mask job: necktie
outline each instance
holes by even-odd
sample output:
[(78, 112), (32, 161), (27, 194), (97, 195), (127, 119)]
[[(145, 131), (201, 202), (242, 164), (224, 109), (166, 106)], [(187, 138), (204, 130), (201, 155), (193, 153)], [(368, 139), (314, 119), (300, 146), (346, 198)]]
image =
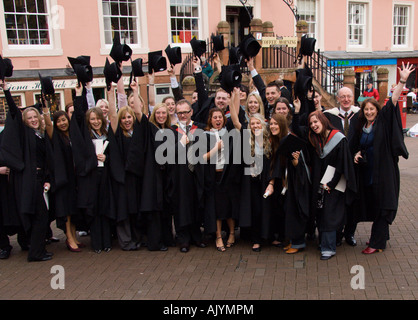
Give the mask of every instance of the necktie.
[(189, 134), (191, 126), (187, 124), (186, 129), (186, 134), (189, 139), (190, 142), (186, 145), (186, 151), (188, 167), (191, 172), (195, 171), (194, 170), (194, 165), (192, 164), (193, 158), (193, 151), (191, 135), (189, 137)]
[(344, 135), (346, 136), (348, 135), (349, 123), (348, 116), (348, 112), (346, 112), (344, 118)]

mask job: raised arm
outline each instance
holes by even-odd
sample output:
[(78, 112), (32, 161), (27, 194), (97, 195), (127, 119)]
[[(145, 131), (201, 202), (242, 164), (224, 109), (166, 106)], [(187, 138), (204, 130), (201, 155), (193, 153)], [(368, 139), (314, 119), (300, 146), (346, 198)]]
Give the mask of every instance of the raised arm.
[(142, 118), (143, 111), (142, 110), (142, 103), (139, 97), (139, 86), (137, 82), (133, 81), (130, 85), (131, 88), (133, 92), (133, 109), (137, 118), (138, 121), (140, 122)]
[(399, 82), (395, 88), (392, 95), (392, 102), (395, 107), (397, 103), (409, 76), (415, 69), (412, 64), (411, 65), (409, 61), (405, 67), (404, 62), (402, 62), (402, 67), (400, 68), (398, 67), (400, 78)]
[(240, 94), (239, 88), (234, 88), (232, 92), (231, 93), (231, 106), (230, 111), (231, 119), (234, 125), (234, 126), (237, 130), (241, 130), (241, 128), (242, 126), (238, 116), (238, 111), (240, 107)]
[(183, 94), (176, 77), (174, 67), (176, 66), (170, 65), (167, 69), (168, 75), (169, 73), (171, 87), (173, 92), (174, 98), (176, 102), (184, 98)]
[(107, 95), (108, 95), (109, 109), (108, 115), (110, 123), (110, 126), (115, 134), (118, 126), (118, 118), (116, 106), (115, 93), (113, 85), (112, 84), (110, 90), (108, 90)]
[(41, 94), (42, 110), (42, 114), (44, 118), (45, 124), (45, 130), (49, 138), (52, 139), (53, 131), (53, 124), (51, 119), (49, 103), (45, 98), (44, 94)]
[(0, 86), (3, 90), (5, 95), (7, 104), (8, 104), (10, 113), (13, 118), (18, 114), (20, 113), (20, 112), (14, 101), (12, 96), (10, 92), (8, 83), (5, 80), (1, 81), (0, 79)]
[[(149, 87), (148, 92), (148, 101), (149, 109), (152, 113), (152, 111), (156, 104), (155, 87), (155, 72), (148, 74), (148, 83)], [(145, 109), (145, 106), (144, 107)]]
[(93, 90), (91, 84), (91, 82), (88, 82), (85, 87), (86, 93), (86, 97), (88, 105), (88, 109), (95, 107), (96, 105), (95, 99), (93, 94)]

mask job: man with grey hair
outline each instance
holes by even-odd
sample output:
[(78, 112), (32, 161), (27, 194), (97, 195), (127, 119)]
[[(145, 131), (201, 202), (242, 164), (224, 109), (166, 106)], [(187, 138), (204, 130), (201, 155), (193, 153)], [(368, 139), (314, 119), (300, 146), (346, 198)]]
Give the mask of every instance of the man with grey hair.
[[(333, 126), (345, 134), (349, 143), (353, 137), (356, 129), (360, 108), (353, 105), (354, 101), (354, 95), (352, 90), (347, 87), (343, 87), (338, 90), (337, 97), (337, 101), (340, 106), (324, 111), (324, 113)], [(337, 231), (337, 245), (341, 245), (342, 239), (344, 236), (346, 243), (352, 246), (356, 246), (356, 241), (354, 235), (357, 225), (354, 219), (354, 215), (351, 207), (346, 207), (346, 212), (347, 220), (343, 230)]]

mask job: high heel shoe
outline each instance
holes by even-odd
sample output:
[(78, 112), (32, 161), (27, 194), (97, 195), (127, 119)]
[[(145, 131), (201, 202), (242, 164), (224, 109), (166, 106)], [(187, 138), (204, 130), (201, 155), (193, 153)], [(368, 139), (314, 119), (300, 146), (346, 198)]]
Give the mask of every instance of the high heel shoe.
[(66, 241), (66, 245), (68, 250), (72, 252), (79, 252), (83, 251), (81, 249), (77, 247), (78, 248), (72, 248), (67, 239)]
[[(219, 247), (216, 243), (216, 247), (219, 252), (225, 252), (226, 250), (224, 245), (220, 246)], [(223, 238), (221, 237), (217, 237), (216, 240), (221, 239)]]
[(368, 254), (379, 253), (383, 251), (382, 249), (376, 249), (369, 247), (368, 247), (361, 252), (364, 254)]
[[(234, 246), (235, 244), (235, 233), (230, 233), (228, 239), (226, 246), (228, 248), (230, 248)], [(229, 242), (229, 237), (230, 237), (232, 236), (234, 237), (234, 241), (233, 242)]]

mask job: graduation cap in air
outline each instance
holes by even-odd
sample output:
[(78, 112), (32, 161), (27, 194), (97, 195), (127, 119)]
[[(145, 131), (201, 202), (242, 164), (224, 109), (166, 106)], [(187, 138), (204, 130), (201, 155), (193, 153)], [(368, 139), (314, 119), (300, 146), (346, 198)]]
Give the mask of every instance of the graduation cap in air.
[(148, 54), (148, 71), (151, 75), (154, 71), (157, 72), (163, 71), (167, 69), (167, 62), (166, 58), (162, 55), (162, 50), (158, 51), (150, 52)]
[(13, 74), (13, 66), (12, 61), (8, 58), (2, 58), (1, 54), (0, 57), (0, 77), (3, 81), (5, 77), (11, 77)]
[(165, 52), (171, 65), (175, 65), (182, 62), (182, 59), (181, 48), (177, 46), (178, 47), (172, 47), (169, 45), (168, 45), (165, 50)]
[(257, 40), (256, 40), (252, 34), (247, 34), (249, 35), (245, 36), (239, 45), (239, 49), (242, 55), (246, 58), (254, 57), (257, 55), (261, 48), (261, 46)]
[(84, 84), (93, 80), (93, 73), (92, 68), (90, 64), (90, 57), (88, 56), (80, 56), (76, 58), (68, 57), (67, 57), (77, 77), (78, 81)]
[(213, 45), (213, 49), (215, 52), (219, 52), (225, 49), (224, 43), (224, 39), (223, 35), (212, 35), (211, 37)]
[(240, 71), (239, 65), (235, 64), (236, 65), (222, 66), (221, 74), (220, 72), (219, 76), (219, 80), (222, 90), (223, 88), (226, 92), (231, 93), (235, 87), (240, 87), (242, 78), (242, 75)]
[(313, 86), (312, 83), (313, 79), (313, 75), (311, 70), (307, 65), (302, 69), (297, 69), (296, 72), (296, 76), (297, 76), (296, 80), (294, 84), (294, 95), (300, 99), (304, 98), (309, 90), (313, 90)]
[(314, 38), (309, 38), (306, 34), (301, 38), (300, 53), (301, 55), (308, 56), (312, 56), (313, 52), (315, 51), (315, 47), (316, 39)]
[(113, 41), (113, 45), (109, 55), (110, 55), (115, 62), (128, 61), (130, 58), (132, 54), (132, 49), (126, 44), (122, 44), (120, 43), (120, 39), (119, 32), (115, 32), (115, 35)]
[(117, 83), (120, 79), (122, 76), (122, 72), (116, 63), (117, 62), (113, 62), (111, 65), (107, 57), (103, 72), (105, 77), (106, 81), (107, 90), (110, 90), (112, 82)]
[(204, 54), (206, 51), (206, 42), (203, 40), (198, 40), (194, 37), (190, 40), (190, 44), (192, 48), (194, 55), (200, 58), (200, 56)]
[(46, 95), (52, 95), (55, 93), (52, 77), (48, 76), (40, 76), (42, 75), (38, 72), (39, 77), (41, 86), (41, 92)]
[(239, 64), (241, 63), (241, 59), (242, 57), (238, 47), (231, 46), (229, 49), (229, 65), (235, 64)]
[(143, 60), (142, 58), (138, 58), (132, 61), (131, 62), (131, 70), (130, 79), (129, 83), (132, 83), (132, 80), (136, 78), (134, 77), (140, 77), (144, 76), (144, 74), (142, 68)]

